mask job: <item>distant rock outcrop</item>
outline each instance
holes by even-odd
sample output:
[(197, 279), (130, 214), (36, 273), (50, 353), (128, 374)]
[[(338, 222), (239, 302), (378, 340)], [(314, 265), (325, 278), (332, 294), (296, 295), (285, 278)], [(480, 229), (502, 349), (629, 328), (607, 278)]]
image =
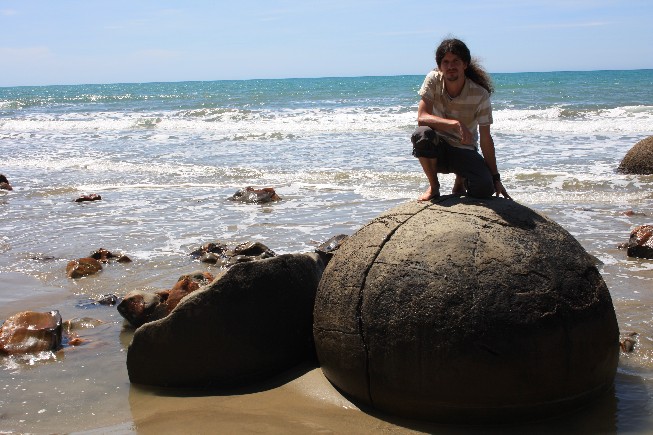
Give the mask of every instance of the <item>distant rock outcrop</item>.
[(622, 173), (629, 174), (648, 175), (653, 173), (653, 136), (649, 136), (635, 144), (626, 154), (618, 167), (618, 171)]

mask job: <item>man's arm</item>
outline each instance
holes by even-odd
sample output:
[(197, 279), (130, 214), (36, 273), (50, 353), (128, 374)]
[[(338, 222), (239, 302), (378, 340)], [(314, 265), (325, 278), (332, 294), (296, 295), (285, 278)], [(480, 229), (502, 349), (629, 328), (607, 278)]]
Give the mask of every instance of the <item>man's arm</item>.
[(458, 134), (461, 138), (461, 144), (472, 144), (472, 135), (468, 128), (457, 120), (444, 118), (433, 115), (432, 111), (433, 103), (426, 98), (422, 97), (419, 103), (418, 108), (417, 122), (419, 126), (428, 126), (437, 131), (452, 131)]
[[(490, 125), (479, 125), (480, 146), (485, 162), (494, 178), (494, 176), (499, 173), (497, 168), (495, 150), (493, 139), (490, 130)], [(502, 184), (500, 179), (495, 178), (494, 183), (496, 196), (502, 195), (506, 198), (511, 199)]]

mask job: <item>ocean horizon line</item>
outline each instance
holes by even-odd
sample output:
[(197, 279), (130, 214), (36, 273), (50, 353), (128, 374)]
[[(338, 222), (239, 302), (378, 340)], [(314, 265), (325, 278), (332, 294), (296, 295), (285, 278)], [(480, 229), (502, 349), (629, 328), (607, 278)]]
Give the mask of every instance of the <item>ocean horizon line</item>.
[[(345, 79), (376, 79), (384, 77), (390, 78), (411, 77), (423, 77), (428, 71), (423, 73), (409, 74), (370, 75), (334, 76), (306, 77), (253, 78), (231, 79), (184, 80), (172, 81), (161, 80), (125, 82), (127, 81), (105, 82), (99, 82), (95, 83), (89, 82), (81, 83), (55, 84), (21, 85), (0, 85), (0, 89), (27, 88), (65, 87), (80, 86), (106, 86), (129, 85), (151, 85), (162, 84), (185, 83), (246, 82), (275, 82), (295, 80), (322, 80)], [(653, 68), (637, 68), (635, 69), (607, 69), (585, 70), (567, 70), (535, 71), (490, 72), (491, 75), (545, 74), (586, 73), (621, 72), (630, 72), (653, 71)]]

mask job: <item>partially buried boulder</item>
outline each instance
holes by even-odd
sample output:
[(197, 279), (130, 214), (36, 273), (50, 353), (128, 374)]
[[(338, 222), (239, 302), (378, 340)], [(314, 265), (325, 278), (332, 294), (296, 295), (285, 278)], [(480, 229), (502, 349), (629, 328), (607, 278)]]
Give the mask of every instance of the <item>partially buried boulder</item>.
[(646, 175), (653, 174), (653, 136), (649, 136), (635, 144), (626, 154), (618, 167), (620, 173)]
[(48, 312), (40, 312), (26, 311), (18, 313), (12, 316), (5, 321), (0, 329), (0, 354), (19, 354), (32, 353), (44, 351), (55, 350), (61, 346), (62, 338), (62, 318), (57, 310)]
[(312, 337), (312, 312), (316, 289), (324, 268), (317, 254), (286, 254), (259, 261), (236, 264), (213, 282), (184, 298), (166, 318), (143, 325), (136, 330), (127, 355), (127, 365), (130, 382), (141, 384), (176, 387), (218, 387), (239, 386), (265, 379), (314, 356)]
[(317, 291), (314, 315), (314, 335), (317, 354), (325, 376), (351, 398), (393, 415), (447, 422), (503, 422), (551, 415), (573, 408), (608, 390), (613, 384), (619, 353), (619, 330), (609, 292), (590, 256), (568, 232), (549, 219), (513, 201), (496, 198), (484, 200), (444, 197), (432, 203), (408, 202), (382, 214), (345, 241), (328, 264)]

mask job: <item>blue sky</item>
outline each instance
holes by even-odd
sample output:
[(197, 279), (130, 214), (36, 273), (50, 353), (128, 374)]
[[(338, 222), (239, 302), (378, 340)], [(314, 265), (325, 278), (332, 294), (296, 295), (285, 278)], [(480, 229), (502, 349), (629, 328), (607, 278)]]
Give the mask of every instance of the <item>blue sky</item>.
[(304, 77), (423, 74), (434, 66), (433, 49), (445, 35), (462, 38), (490, 72), (505, 72), (653, 68), (653, 2), (649, 0), (449, 0), (300, 0), (294, 1), (256, 0), (111, 0), (0, 0), (0, 86)]

